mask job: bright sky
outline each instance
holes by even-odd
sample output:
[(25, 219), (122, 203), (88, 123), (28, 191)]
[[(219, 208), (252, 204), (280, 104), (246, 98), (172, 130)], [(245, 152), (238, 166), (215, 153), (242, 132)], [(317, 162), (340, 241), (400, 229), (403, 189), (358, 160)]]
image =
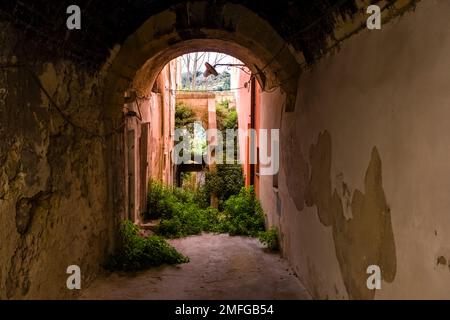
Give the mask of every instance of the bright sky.
[[(217, 57), (221, 58), (219, 63), (242, 63), (233, 57), (225, 54), (214, 52), (210, 52), (208, 59), (200, 59), (199, 63), (203, 64), (199, 67), (199, 71), (204, 72), (205, 68), (204, 63), (207, 62), (213, 65), (216, 60)], [(187, 72), (187, 67), (185, 63), (183, 63), (185, 61), (183, 58), (185, 55), (179, 58), (183, 59), (182, 60), (182, 73)], [(219, 66), (215, 69), (220, 73), (223, 72), (228, 67), (224, 66)], [(191, 57), (191, 61), (192, 61), (193, 61), (195, 54), (196, 53), (190, 53)], [(199, 55), (200, 57), (203, 52), (199, 52), (198, 57)], [(191, 69), (192, 67), (192, 62), (191, 62)]]

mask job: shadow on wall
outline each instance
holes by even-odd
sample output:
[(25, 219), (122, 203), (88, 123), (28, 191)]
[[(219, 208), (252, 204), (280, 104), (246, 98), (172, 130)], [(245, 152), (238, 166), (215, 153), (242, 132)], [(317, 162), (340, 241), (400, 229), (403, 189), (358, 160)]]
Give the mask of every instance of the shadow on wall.
[[(309, 153), (309, 166), (303, 156), (294, 145), (289, 145), (284, 155), (287, 168), (292, 172), (297, 172), (297, 175), (286, 175), (288, 190), (298, 210), (303, 210), (305, 204), (309, 207), (316, 206), (320, 221), (323, 225), (332, 227), (336, 254), (345, 286), (351, 299), (373, 299), (376, 291), (367, 289), (366, 281), (369, 276), (366, 272), (368, 265), (378, 265), (381, 270), (383, 280), (390, 282), (394, 280), (396, 272), (396, 258), (395, 245), (391, 222), (390, 208), (387, 204), (382, 184), (382, 163), (377, 148), (373, 147), (370, 160), (365, 177), (365, 192), (355, 189), (350, 200), (350, 192), (346, 184), (342, 182), (343, 195), (339, 195), (336, 189), (332, 190), (331, 183), (331, 163), (332, 147), (331, 136), (327, 130), (320, 134), (316, 145), (311, 145)], [(352, 217), (348, 219), (344, 213), (344, 204), (351, 211)]]

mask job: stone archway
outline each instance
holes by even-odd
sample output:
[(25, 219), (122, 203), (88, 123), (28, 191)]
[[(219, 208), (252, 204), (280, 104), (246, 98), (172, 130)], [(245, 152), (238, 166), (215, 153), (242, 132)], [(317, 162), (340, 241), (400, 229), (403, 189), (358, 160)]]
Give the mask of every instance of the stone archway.
[(293, 80), (299, 76), (300, 67), (296, 55), (296, 51), (290, 48), (284, 40), (269, 23), (244, 6), (227, 2), (219, 5), (212, 5), (204, 1), (195, 1), (178, 5), (152, 16), (131, 35), (127, 39), (113, 60), (107, 79), (104, 100), (108, 116), (113, 119), (123, 102), (123, 93), (132, 83), (139, 89), (151, 87), (160, 70), (170, 60), (185, 53), (201, 50), (206, 51), (219, 51), (236, 57), (248, 65), (254, 73), (258, 73), (258, 79), (263, 89), (270, 89), (279, 84), (282, 89), (294, 103), (297, 85), (296, 81), (284, 81), (288, 79)]
[[(108, 132), (120, 126), (125, 91), (132, 89), (143, 95), (147, 89), (151, 88), (163, 66), (171, 60), (183, 54), (196, 51), (219, 51), (235, 57), (244, 62), (254, 73), (261, 87), (266, 90), (279, 86), (286, 95), (286, 111), (293, 110), (297, 91), (297, 79), (300, 73), (300, 66), (294, 51), (268, 22), (244, 6), (227, 2), (214, 5), (204, 1), (195, 1), (177, 5), (152, 16), (128, 38), (112, 60), (107, 79), (104, 93), (105, 127)], [(110, 161), (110, 198), (113, 210), (122, 212), (125, 204), (122, 180), (126, 179), (123, 175), (123, 151), (120, 146), (120, 138), (112, 138), (109, 144), (107, 157)]]

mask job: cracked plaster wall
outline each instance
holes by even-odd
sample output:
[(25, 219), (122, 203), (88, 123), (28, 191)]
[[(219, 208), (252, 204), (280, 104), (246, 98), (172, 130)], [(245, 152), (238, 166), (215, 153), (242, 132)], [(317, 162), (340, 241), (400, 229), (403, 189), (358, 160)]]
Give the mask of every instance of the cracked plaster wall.
[[(276, 199), (270, 178), (263, 178), (261, 187), (263, 207), (269, 214), (269, 223), (280, 227), (283, 252), (313, 296), (321, 299), (449, 298), (450, 267), (448, 263), (450, 252), (449, 242), (450, 178), (449, 154), (450, 136), (448, 126), (450, 95), (448, 90), (450, 79), (448, 75), (450, 41), (449, 2), (431, 0), (420, 2), (415, 10), (385, 24), (379, 32), (364, 30), (342, 44), (339, 52), (325, 57), (312, 69), (301, 76), (297, 104), (294, 113), (283, 113), (281, 123), (281, 161), (279, 195), (281, 202), (281, 216), (276, 213)], [(280, 105), (275, 94), (263, 94), (262, 127), (280, 127), (277, 118), (271, 115), (271, 104)], [(371, 263), (381, 266), (383, 282), (381, 290), (374, 292), (366, 289), (366, 269)]]
[[(93, 138), (67, 124), (51, 105), (27, 69), (21, 68), (0, 69), (0, 274), (0, 299), (51, 298), (74, 297), (76, 293), (66, 289), (66, 268), (73, 263), (81, 266), (83, 285), (99, 270), (99, 265), (111, 245), (111, 231), (114, 220), (107, 207), (107, 187), (104, 157), (104, 145), (100, 139)], [(99, 105), (99, 90), (102, 84), (101, 76), (88, 74), (75, 68), (72, 64), (66, 61), (39, 62), (39, 56), (29, 67), (39, 78), (43, 86), (54, 100), (73, 121), (91, 130), (98, 130), (100, 118)], [(3, 24), (0, 28), (0, 60), (2, 64), (21, 63), (20, 48), (23, 44), (18, 31)]]

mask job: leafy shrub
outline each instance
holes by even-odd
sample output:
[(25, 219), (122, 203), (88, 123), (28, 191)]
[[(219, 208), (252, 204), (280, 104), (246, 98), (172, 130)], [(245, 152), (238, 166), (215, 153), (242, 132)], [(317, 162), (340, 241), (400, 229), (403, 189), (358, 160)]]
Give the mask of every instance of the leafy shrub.
[(182, 128), (186, 127), (190, 124), (194, 123), (196, 119), (195, 114), (192, 108), (186, 104), (184, 103), (177, 103), (175, 109), (175, 128)]
[(242, 188), (239, 194), (232, 196), (224, 202), (224, 218), (220, 223), (220, 228), (222, 232), (226, 232), (232, 235), (257, 236), (260, 231), (264, 231), (264, 224), (265, 220), (263, 211), (259, 202), (255, 195), (253, 187), (247, 188)]
[(180, 203), (195, 203), (197, 197), (195, 193), (189, 190), (181, 188), (175, 188), (163, 185), (161, 182), (155, 181), (150, 181), (148, 189), (147, 200), (147, 211), (143, 218), (146, 219), (171, 218), (176, 209), (176, 205)]
[(229, 102), (230, 101), (226, 100), (224, 101), (216, 104), (216, 108), (217, 128), (220, 130), (233, 129), (237, 129), (238, 127), (238, 116), (237, 112), (235, 108), (229, 108)]
[(152, 236), (145, 238), (138, 235), (139, 228), (130, 221), (127, 220), (122, 222), (120, 230), (120, 243), (117, 251), (114, 255), (110, 257), (106, 267), (110, 270), (135, 271), (165, 264), (176, 264), (185, 263), (190, 260), (181, 254), (173, 247), (166, 242), (163, 238), (156, 236)]
[(224, 127), (227, 129), (237, 129), (238, 127), (238, 114), (236, 109), (231, 109), (224, 122)]
[(176, 198), (177, 201), (180, 202), (189, 203), (193, 203), (195, 195), (194, 194), (191, 190), (187, 189), (179, 188), (171, 188), (170, 190)]
[(278, 234), (278, 230), (274, 227), (272, 227), (272, 228), (266, 231), (261, 231), (258, 236), (259, 240), (269, 249), (273, 251), (278, 251), (279, 249)]
[(170, 188), (165, 186), (159, 182), (155, 181), (150, 181), (148, 186), (147, 203), (147, 210), (144, 216), (144, 220), (151, 219), (158, 219), (158, 218), (170, 216), (174, 209), (173, 207), (178, 200), (177, 195), (182, 197), (181, 191), (175, 195)]
[(201, 208), (205, 209), (209, 207), (210, 205), (210, 193), (206, 187), (207, 186), (201, 186), (195, 191), (194, 196), (194, 202)]
[(202, 232), (217, 232), (218, 211), (215, 209), (210, 207), (205, 209), (199, 207), (193, 203), (180, 203), (176, 205), (176, 209), (171, 218), (161, 220), (160, 224), (155, 231), (160, 235), (171, 238), (186, 237), (184, 236), (199, 234)]
[(218, 198), (219, 202), (219, 209), (223, 211), (223, 203), (229, 198), (234, 195), (238, 195), (241, 190), (244, 186), (244, 180), (243, 173), (241, 165), (233, 165), (221, 164), (216, 166), (216, 171), (206, 173), (205, 186), (205, 191), (209, 198), (212, 193)]
[(233, 195), (227, 200), (223, 202), (223, 213), (211, 207), (206, 207), (201, 203), (199, 204), (198, 199), (204, 197), (189, 190), (178, 188), (172, 188), (166, 187), (156, 182), (152, 182), (148, 198), (150, 210), (159, 210), (159, 212), (152, 213), (152, 216), (157, 216), (161, 218), (160, 224), (156, 227), (155, 231), (159, 235), (170, 238), (175, 238), (198, 234), (202, 232), (207, 232), (228, 233), (232, 235), (257, 236), (260, 231), (264, 231), (264, 216), (263, 211), (258, 200), (255, 196), (253, 188), (247, 189), (243, 186), (237, 195)]
[(173, 188), (165, 186), (160, 183), (152, 180), (149, 185), (148, 202), (148, 211), (145, 217), (156, 218), (161, 218), (160, 224), (156, 229), (157, 234), (172, 238), (182, 237), (201, 233), (203, 231), (214, 231), (217, 219), (218, 211), (207, 206), (202, 195), (183, 188)]

